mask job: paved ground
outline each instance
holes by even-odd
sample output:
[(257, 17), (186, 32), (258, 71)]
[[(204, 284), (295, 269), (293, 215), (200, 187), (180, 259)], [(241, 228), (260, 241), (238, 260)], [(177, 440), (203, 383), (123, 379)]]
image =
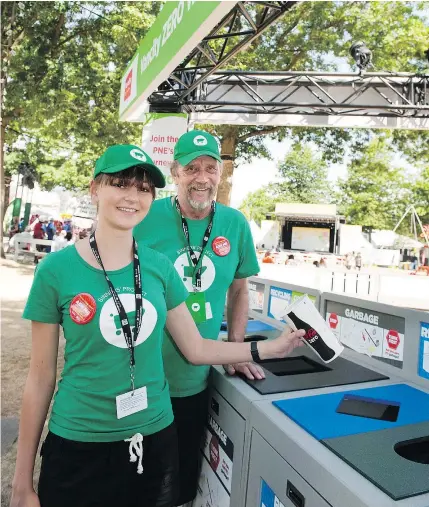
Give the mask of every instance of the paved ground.
[[(20, 318), (34, 277), (34, 266), (31, 262), (18, 264), (9, 259), (1, 261), (0, 268), (1, 334), (2, 339), (1, 346), (1, 393), (2, 397), (1, 416), (1, 431), (2, 435), (1, 450), (1, 507), (5, 507), (9, 505), (11, 481), (13, 477), (16, 455), (16, 442), (22, 394), (28, 370), (31, 346), (30, 323)], [(63, 341), (61, 339), (59, 354), (58, 369), (62, 369)], [(37, 477), (40, 465), (39, 459), (36, 460), (35, 477)]]
[(16, 441), (18, 435), (19, 417), (1, 417), (1, 456), (7, 453), (13, 443)]

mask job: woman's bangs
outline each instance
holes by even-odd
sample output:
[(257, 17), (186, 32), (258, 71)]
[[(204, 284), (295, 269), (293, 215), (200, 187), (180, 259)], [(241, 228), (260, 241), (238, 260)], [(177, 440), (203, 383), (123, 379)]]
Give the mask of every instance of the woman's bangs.
[(136, 166), (114, 173), (108, 174), (104, 173), (99, 176), (102, 176), (101, 183), (107, 185), (113, 185), (120, 184), (126, 187), (132, 186), (136, 186), (138, 190), (142, 190), (145, 188), (145, 184), (149, 186), (154, 191), (155, 186), (150, 174), (147, 170), (146, 170), (140, 166)]

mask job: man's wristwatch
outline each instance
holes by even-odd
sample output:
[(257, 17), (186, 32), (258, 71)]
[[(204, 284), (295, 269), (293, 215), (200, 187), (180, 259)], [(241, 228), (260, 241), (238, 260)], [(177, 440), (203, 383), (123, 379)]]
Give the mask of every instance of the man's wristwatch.
[(253, 362), (257, 363), (261, 363), (262, 361), (259, 355), (257, 344), (259, 342), (253, 341), (251, 343), (251, 347), (250, 349), (253, 361)]

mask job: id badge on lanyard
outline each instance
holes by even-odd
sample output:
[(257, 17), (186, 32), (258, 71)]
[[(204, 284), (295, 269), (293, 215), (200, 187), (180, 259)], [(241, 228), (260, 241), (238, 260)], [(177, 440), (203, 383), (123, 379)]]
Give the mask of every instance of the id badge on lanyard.
[(195, 323), (201, 323), (207, 321), (206, 306), (206, 300), (204, 292), (194, 292), (189, 294), (188, 298), (186, 300), (186, 304), (192, 316)]
[(201, 269), (205, 250), (207, 246), (213, 226), (216, 205), (214, 201), (212, 201), (211, 210), (211, 218), (207, 228), (204, 234), (201, 253), (198, 259), (190, 244), (190, 238), (188, 225), (184, 216), (182, 215), (177, 197), (176, 196), (175, 201), (176, 208), (181, 218), (183, 232), (188, 245), (189, 255), (191, 261), (194, 267), (194, 272), (192, 278), (192, 284), (194, 292), (190, 293), (186, 301), (186, 304), (196, 324), (201, 323), (206, 321), (208, 317), (207, 312), (207, 307), (205, 295), (201, 290)]
[(138, 338), (142, 320), (143, 312), (143, 295), (141, 277), (140, 265), (136, 240), (133, 241), (134, 279), (136, 318), (134, 332), (131, 331), (131, 326), (127, 315), (123, 305), (113, 285), (106, 272), (99, 253), (94, 232), (90, 237), (90, 244), (93, 254), (103, 271), (113, 300), (119, 315), (122, 329), (125, 340), (130, 356), (129, 362), (131, 390), (116, 397), (116, 406), (117, 418), (119, 419), (146, 409), (148, 405), (146, 386), (135, 389), (135, 353), (134, 355), (135, 342)]

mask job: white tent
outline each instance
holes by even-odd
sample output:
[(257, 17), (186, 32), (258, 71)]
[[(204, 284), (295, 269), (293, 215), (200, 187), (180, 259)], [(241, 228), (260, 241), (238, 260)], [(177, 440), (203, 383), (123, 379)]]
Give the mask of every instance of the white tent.
[(406, 236), (400, 235), (392, 231), (386, 230), (375, 230), (371, 235), (371, 240), (376, 248), (404, 249), (420, 248), (424, 245), (416, 240), (412, 238)]
[(256, 223), (253, 219), (249, 223), (250, 228), (253, 239), (254, 246), (258, 245), (261, 239), (262, 233), (261, 229)]

